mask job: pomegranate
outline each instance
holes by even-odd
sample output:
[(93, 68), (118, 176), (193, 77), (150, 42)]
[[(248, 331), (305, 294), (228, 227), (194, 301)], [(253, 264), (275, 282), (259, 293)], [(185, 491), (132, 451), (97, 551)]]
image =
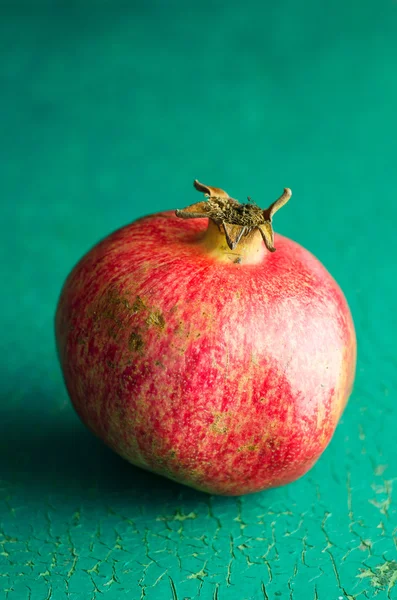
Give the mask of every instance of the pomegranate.
[(66, 385), (75, 409), (85, 424), (121, 456), (134, 464), (200, 490), (215, 494), (236, 495), (254, 492), (293, 481), (309, 470), (329, 443), (353, 386), (356, 357), (356, 339), (350, 311), (340, 288), (319, 261), (299, 244), (273, 233), (272, 216), (292, 196), (289, 188), (265, 211), (252, 202), (241, 204), (222, 190), (195, 182), (195, 187), (208, 198), (179, 211), (154, 214), (131, 223), (100, 242), (75, 267), (64, 285), (56, 314), (57, 345)]

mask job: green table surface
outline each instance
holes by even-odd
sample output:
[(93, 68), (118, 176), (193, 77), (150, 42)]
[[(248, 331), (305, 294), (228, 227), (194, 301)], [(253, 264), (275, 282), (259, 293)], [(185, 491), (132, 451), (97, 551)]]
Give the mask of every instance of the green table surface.
[[(396, 479), (397, 368), (396, 349), (396, 219), (397, 3), (393, 0), (243, 2), (206, 0), (196, 3), (154, 0), (130, 2), (74, 1), (66, 2), (2, 0), (0, 11), (1, 336), (0, 473), (0, 598), (12, 600), (183, 600), (197, 598), (204, 600), (334, 600), (360, 598), (397, 598), (397, 522), (393, 486)], [(194, 178), (226, 189), (241, 200), (248, 195), (265, 207), (288, 185), (293, 189), (293, 200), (276, 216), (276, 229), (306, 246), (326, 265), (344, 289), (354, 315), (359, 347), (355, 390), (331, 444), (313, 470), (299, 481), (284, 488), (238, 498), (211, 497), (134, 468), (107, 449), (82, 426), (72, 409), (64, 387), (54, 348), (53, 315), (61, 286), (72, 265), (102, 236), (145, 213), (183, 206), (198, 199), (191, 185)]]

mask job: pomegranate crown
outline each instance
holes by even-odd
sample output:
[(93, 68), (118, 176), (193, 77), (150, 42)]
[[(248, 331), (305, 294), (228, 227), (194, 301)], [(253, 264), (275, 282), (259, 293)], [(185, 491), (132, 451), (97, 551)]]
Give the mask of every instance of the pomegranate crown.
[(199, 202), (182, 209), (176, 211), (176, 216), (183, 218), (209, 218), (224, 229), (227, 243), (230, 249), (234, 250), (244, 236), (248, 236), (254, 229), (259, 229), (267, 249), (274, 253), (274, 234), (272, 224), (273, 215), (291, 198), (292, 193), (289, 188), (285, 188), (283, 194), (267, 208), (263, 210), (248, 198), (248, 203), (244, 204), (240, 203), (235, 199), (230, 197), (225, 190), (205, 185), (195, 179), (194, 186), (198, 191), (203, 192), (208, 200)]

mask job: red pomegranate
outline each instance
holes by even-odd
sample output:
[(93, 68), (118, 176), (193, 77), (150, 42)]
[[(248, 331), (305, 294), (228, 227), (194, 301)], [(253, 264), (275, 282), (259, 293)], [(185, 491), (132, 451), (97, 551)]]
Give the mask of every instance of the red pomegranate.
[(320, 456), (330, 440), (351, 391), (355, 373), (356, 341), (352, 319), (344, 295), (330, 274), (313, 255), (293, 241), (278, 235), (273, 237), (272, 216), (292, 196), (288, 188), (265, 212), (253, 203), (241, 204), (221, 190), (195, 182), (195, 187), (206, 194), (207, 199), (175, 213), (165, 212), (142, 218), (117, 231), (93, 248), (72, 271), (63, 288), (56, 316), (57, 346), (68, 392), (81, 419), (102, 440), (131, 463), (203, 491), (216, 494), (240, 495), (291, 482), (306, 473)]

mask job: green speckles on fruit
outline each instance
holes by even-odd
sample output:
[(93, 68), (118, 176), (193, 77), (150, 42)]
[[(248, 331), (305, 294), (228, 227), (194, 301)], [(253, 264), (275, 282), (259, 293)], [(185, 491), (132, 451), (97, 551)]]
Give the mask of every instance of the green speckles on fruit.
[(144, 345), (143, 339), (139, 333), (135, 331), (132, 331), (129, 337), (128, 344), (129, 349), (134, 352), (141, 353), (142, 353)]
[(214, 415), (214, 419), (211, 425), (210, 426), (210, 430), (214, 433), (220, 435), (224, 435), (228, 432), (228, 428), (226, 422), (226, 414), (221, 412), (215, 412)]
[(248, 443), (250, 444), (245, 444), (241, 446), (238, 448), (237, 449), (238, 452), (245, 452), (243, 451), (254, 452), (258, 450), (258, 449), (257, 445)]
[(165, 327), (165, 319), (163, 315), (160, 311), (156, 310), (153, 310), (149, 315), (146, 320), (147, 325), (155, 327), (162, 331)]
[(132, 305), (132, 310), (134, 313), (138, 313), (145, 309), (146, 308), (146, 304), (145, 303), (140, 296), (137, 296), (133, 304)]

